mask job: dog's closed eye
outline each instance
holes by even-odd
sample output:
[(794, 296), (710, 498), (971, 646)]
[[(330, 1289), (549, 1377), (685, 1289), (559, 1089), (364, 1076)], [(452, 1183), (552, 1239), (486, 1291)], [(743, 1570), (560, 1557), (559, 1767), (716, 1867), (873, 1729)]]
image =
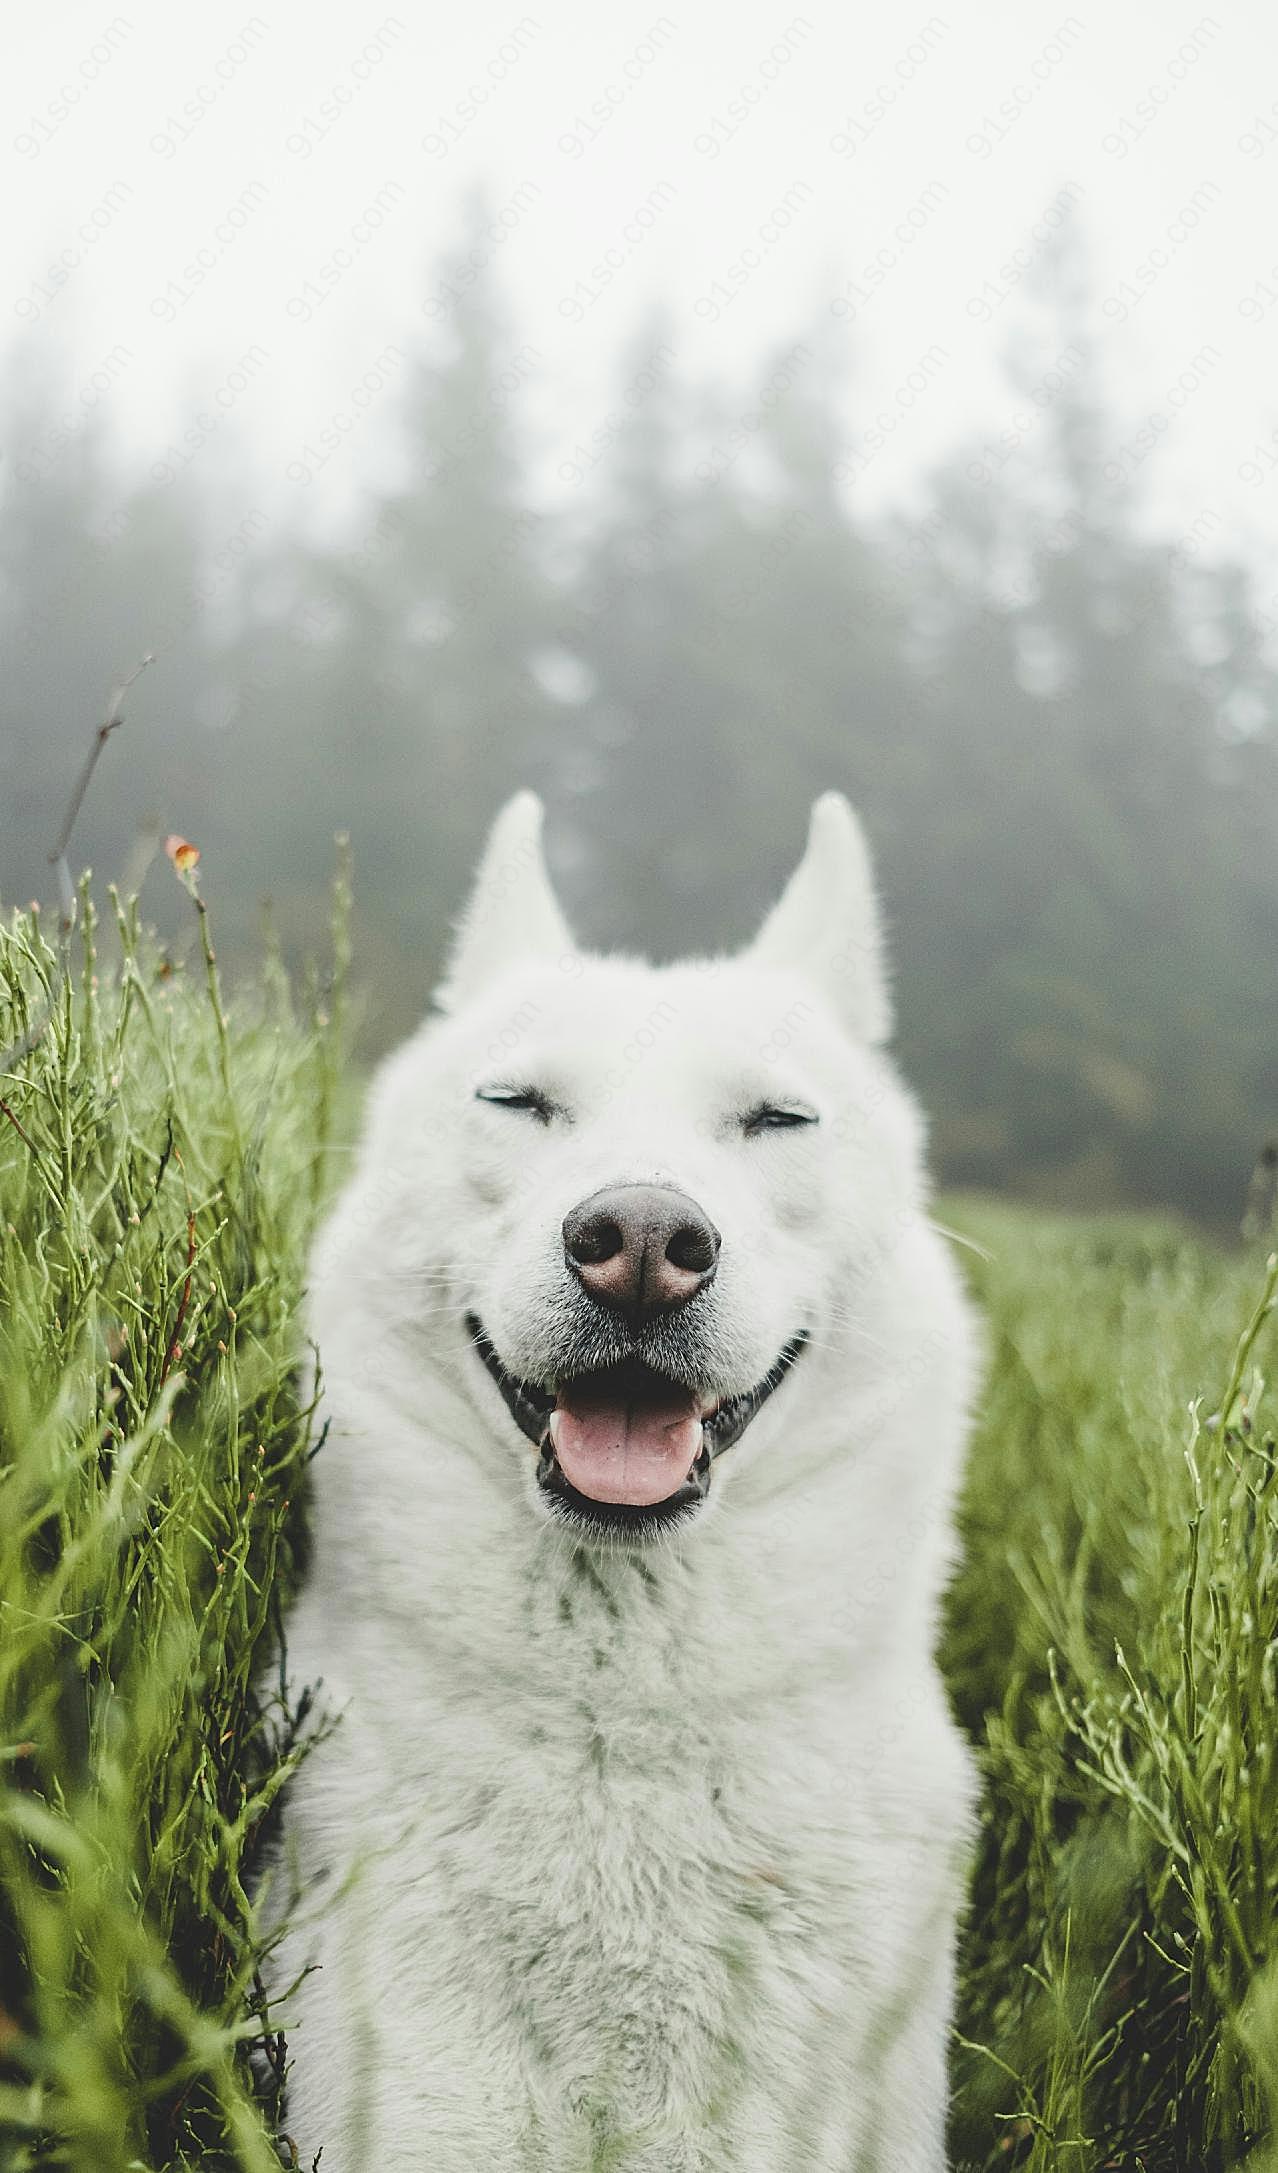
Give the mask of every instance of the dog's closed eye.
[(797, 1103), (780, 1104), (759, 1104), (742, 1119), (742, 1129), (745, 1136), (750, 1137), (765, 1131), (784, 1130), (815, 1125), (819, 1120), (817, 1113), (805, 1104)]
[(501, 1083), (476, 1087), (475, 1098), (495, 1106), (533, 1115), (543, 1124), (549, 1123), (559, 1107), (551, 1098), (535, 1087)]

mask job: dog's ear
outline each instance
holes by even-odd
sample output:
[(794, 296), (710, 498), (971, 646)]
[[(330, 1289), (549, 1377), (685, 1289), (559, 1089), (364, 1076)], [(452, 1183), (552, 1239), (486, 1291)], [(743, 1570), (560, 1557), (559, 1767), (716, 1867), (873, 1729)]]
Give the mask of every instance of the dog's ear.
[(433, 1000), (440, 1009), (451, 1012), (461, 1007), (489, 981), (512, 965), (531, 958), (556, 962), (574, 951), (574, 942), (551, 888), (542, 848), (542, 802), (533, 792), (521, 791), (508, 800), (495, 820), (483, 852), (469, 900), (460, 920), (448, 963)]
[(854, 1036), (872, 1045), (885, 1041), (892, 1031), (892, 1011), (883, 958), (882, 923), (868, 848), (859, 822), (844, 795), (829, 791), (814, 803), (805, 853), (747, 955), (753, 962), (802, 971), (819, 985)]

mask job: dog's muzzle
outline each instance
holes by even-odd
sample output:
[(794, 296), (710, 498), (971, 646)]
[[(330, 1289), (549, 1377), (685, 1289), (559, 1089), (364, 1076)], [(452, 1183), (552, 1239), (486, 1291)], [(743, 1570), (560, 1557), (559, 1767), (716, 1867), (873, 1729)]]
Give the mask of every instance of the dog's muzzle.
[(518, 1378), (505, 1368), (477, 1316), (471, 1314), (465, 1322), (477, 1352), (522, 1431), (538, 1450), (537, 1484), (560, 1519), (594, 1534), (644, 1535), (687, 1520), (708, 1494), (714, 1460), (738, 1440), (783, 1380), (807, 1343), (806, 1331), (788, 1341), (765, 1376), (747, 1391), (719, 1398), (702, 1395), (633, 1354), (603, 1368), (568, 1373), (549, 1387)]

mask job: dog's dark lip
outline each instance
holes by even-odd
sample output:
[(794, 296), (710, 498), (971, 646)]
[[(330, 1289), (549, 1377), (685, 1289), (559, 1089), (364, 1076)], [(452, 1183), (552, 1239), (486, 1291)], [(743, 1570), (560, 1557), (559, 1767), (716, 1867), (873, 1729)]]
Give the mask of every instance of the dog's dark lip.
[(674, 1494), (654, 1504), (641, 1506), (598, 1502), (572, 1488), (560, 1469), (549, 1436), (549, 1420), (557, 1399), (551, 1390), (513, 1375), (503, 1365), (477, 1314), (467, 1313), (464, 1323), (473, 1345), (521, 1430), (538, 1449), (537, 1483), (569, 1521), (616, 1534), (645, 1531), (683, 1521), (708, 1493), (713, 1460), (737, 1442), (808, 1344), (807, 1330), (800, 1331), (784, 1345), (773, 1365), (754, 1387), (722, 1400), (702, 1421), (702, 1445), (687, 1480)]
[(516, 1377), (504, 1368), (491, 1341), (476, 1315), (469, 1313), (465, 1316), (465, 1326), (475, 1348), (521, 1429), (535, 1445), (540, 1446), (547, 1429), (547, 1424), (555, 1399), (551, 1392)]

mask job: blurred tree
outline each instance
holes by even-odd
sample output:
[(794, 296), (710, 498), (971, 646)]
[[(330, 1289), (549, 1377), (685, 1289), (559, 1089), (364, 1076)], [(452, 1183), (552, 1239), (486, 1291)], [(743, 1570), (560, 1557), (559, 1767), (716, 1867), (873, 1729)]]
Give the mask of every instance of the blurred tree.
[(285, 935), (294, 940), (319, 903), (328, 857), (316, 844), (337, 826), (351, 831), (359, 880), (363, 940), (375, 990), (368, 1032), (380, 1045), (418, 1020), (484, 829), (504, 794), (550, 773), (560, 713), (540, 674), (555, 634), (555, 612), (545, 574), (542, 523), (526, 497), (512, 414), (512, 391), (534, 365), (531, 349), (516, 347), (493, 286), (490, 216), (475, 199), (458, 250), (433, 274), (429, 303), (436, 334), (425, 354), (412, 354), (395, 421), (397, 486), (360, 509), (354, 542), (303, 548), (286, 538), (267, 574), (259, 564), (244, 592), (245, 632), (231, 651), (232, 706), (254, 739), (272, 749), (272, 806), (287, 811), (274, 856), (283, 879)]
[[(918, 615), (930, 629), (925, 677), (951, 753), (939, 757), (931, 801), (966, 832), (966, 871), (942, 849), (932, 876), (901, 895), (907, 982), (907, 1050), (920, 1077), (935, 1080), (942, 1161), (957, 1180), (986, 1185), (1010, 1165), (1028, 1188), (1065, 1201), (1173, 1197), (1192, 1212), (1224, 1218), (1240, 1205), (1248, 1167), (1278, 1109), (1278, 1075), (1268, 1021), (1278, 1000), (1278, 893), (1263, 859), (1276, 815), (1272, 741), (1258, 725), (1273, 712), (1274, 672), (1257, 649), (1234, 568), (1184, 579), (1179, 554), (1151, 537), (1129, 463), (1095, 375), (1077, 247), (1065, 235), (1036, 286), (1045, 326), (1013, 359), (1009, 374), (1020, 400), (1001, 439), (976, 447), (938, 495), (938, 539), (921, 572)], [(1227, 681), (1249, 685), (1251, 729), (1229, 733), (1219, 666), (1228, 657)], [(1217, 672), (1204, 670), (1204, 633), (1213, 626)], [(945, 993), (963, 987), (961, 1009)]]
[(0, 683), (0, 896), (9, 901), (51, 897), (48, 849), (60, 826), (73, 782), (114, 690), (148, 650), (156, 659), (125, 702), (129, 755), (104, 761), (77, 835), (77, 854), (111, 875), (143, 867), (161, 819), (176, 827), (176, 808), (207, 805), (217, 755), (204, 730), (202, 708), (214, 648), (205, 613), (203, 509), (166, 465), (146, 483), (123, 482), (94, 411), (76, 405), (69, 381), (41, 373), (13, 353), (0, 392), (10, 423), (12, 479), (0, 525), (0, 625), (7, 665)]
[(662, 952), (737, 945), (748, 935), (798, 851), (810, 798), (826, 784), (842, 784), (885, 818), (890, 801), (880, 773), (899, 719), (900, 638), (880, 610), (874, 555), (850, 524), (836, 487), (840, 378), (812, 337), (774, 358), (744, 406), (707, 392), (695, 403), (672, 374), (673, 332), (659, 316), (648, 323), (622, 367), (628, 417), (618, 439), (589, 548), (566, 610), (566, 635), (590, 673), (597, 757), (578, 793), (575, 826), (584, 837), (579, 888), (590, 898), (590, 926), (601, 939), (646, 943)]

